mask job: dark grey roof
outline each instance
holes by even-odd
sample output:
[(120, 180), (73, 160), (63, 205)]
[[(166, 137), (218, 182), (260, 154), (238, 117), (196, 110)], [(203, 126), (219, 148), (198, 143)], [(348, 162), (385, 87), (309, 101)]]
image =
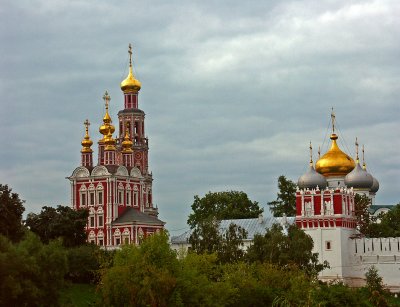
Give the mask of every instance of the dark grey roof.
[(120, 165), (104, 165), (107, 169), (110, 174), (114, 174), (116, 173), (119, 166)]
[(119, 111), (118, 114), (123, 113), (137, 113), (144, 114), (144, 111), (140, 110), (142, 109), (131, 108), (129, 109), (124, 109)]
[(394, 208), (396, 206), (394, 205), (388, 205), (384, 206), (380, 205), (371, 205), (368, 209), (368, 212), (369, 210), (370, 214), (374, 214), (377, 210), (382, 209), (386, 209), (390, 210)]
[[(295, 221), (295, 217), (258, 217), (260, 218), (242, 219), (237, 219), (221, 220), (220, 225), (220, 231), (223, 232), (228, 229), (230, 224), (235, 224), (246, 230), (247, 234), (247, 240), (252, 241), (256, 233), (257, 234), (264, 235), (266, 232), (266, 230), (271, 228), (273, 224), (287, 224), (292, 225)], [(184, 233), (180, 235), (171, 237), (171, 242), (176, 244), (181, 243), (187, 243), (189, 239), (191, 234), (191, 230), (189, 230)]]
[(130, 207), (123, 212), (121, 216), (119, 216), (116, 220), (112, 222), (112, 225), (121, 224), (133, 223), (134, 224), (140, 224), (157, 225), (162, 226), (166, 223), (157, 218), (144, 213), (134, 208)]

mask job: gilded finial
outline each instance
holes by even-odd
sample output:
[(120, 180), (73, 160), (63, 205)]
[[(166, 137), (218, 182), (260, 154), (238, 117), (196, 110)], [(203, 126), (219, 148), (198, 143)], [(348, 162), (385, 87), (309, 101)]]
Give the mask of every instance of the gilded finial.
[(105, 107), (107, 112), (108, 112), (109, 104), (109, 100), (110, 102), (111, 98), (108, 93), (108, 91), (105, 91), (105, 94), (103, 95), (103, 99), (105, 102)]
[(111, 98), (108, 93), (108, 91), (105, 91), (105, 94), (103, 95), (103, 99), (105, 102), (105, 107), (106, 111), (104, 116), (103, 119), (103, 125), (99, 127), (99, 132), (104, 135), (103, 140), (105, 139), (105, 136), (107, 136), (109, 129), (112, 134), (115, 130), (115, 127), (111, 124), (112, 122), (111, 118), (109, 114), (109, 103), (111, 99)]
[(334, 108), (332, 107), (331, 117), (332, 123), (332, 133), (335, 134), (335, 117)]
[(92, 149), (90, 148), (93, 143), (90, 138), (88, 130), (89, 130), (90, 123), (88, 119), (86, 119), (84, 123), (85, 129), (85, 134), (84, 138), (81, 143), (81, 144), (83, 147), (81, 151), (82, 152), (92, 152)]
[(130, 42), (129, 45), (128, 49), (129, 57), (129, 66), (132, 67), (132, 46)]
[(310, 165), (313, 165), (312, 152), (312, 144), (310, 140), (310, 147), (309, 145), (310, 153)]
[(362, 166), (364, 170), (366, 170), (366, 166), (364, 154), (364, 143), (362, 146), (362, 156), (363, 166)]
[(124, 93), (136, 93), (140, 90), (141, 86), (141, 84), (139, 80), (137, 80), (133, 74), (132, 63), (132, 46), (130, 43), (128, 47), (129, 61), (129, 72), (127, 78), (121, 82), (121, 88)]
[(356, 161), (358, 164), (359, 160), (359, 149), (358, 138), (356, 137), (355, 145), (356, 147)]

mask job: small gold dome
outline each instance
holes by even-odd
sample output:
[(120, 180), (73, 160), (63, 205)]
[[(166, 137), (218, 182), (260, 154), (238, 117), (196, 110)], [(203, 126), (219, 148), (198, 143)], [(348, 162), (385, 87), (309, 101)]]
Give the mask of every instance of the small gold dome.
[(111, 133), (109, 129), (109, 131), (108, 133), (104, 138), (104, 144), (106, 145), (105, 150), (116, 150), (115, 143), (116, 145), (116, 140), (113, 138)]
[(109, 133), (110, 131), (111, 135), (115, 131), (115, 127), (112, 124), (112, 120), (110, 116), (108, 111), (109, 107), (109, 102), (111, 99), (107, 91), (106, 91), (103, 97), (104, 101), (105, 99), (105, 104), (106, 112), (103, 118), (103, 126), (102, 124), (99, 128), (99, 132), (104, 135), (103, 140)]
[(84, 123), (85, 127), (85, 134), (84, 138), (81, 143), (82, 147), (81, 153), (90, 153), (94, 151), (90, 148), (92, 146), (93, 142), (90, 138), (88, 131), (88, 128), (90, 124), (88, 120), (87, 119)]
[(132, 149), (133, 143), (130, 139), (129, 130), (129, 126), (128, 124), (125, 135), (124, 140), (122, 143), (122, 152), (125, 153), (132, 153), (133, 151)]
[(330, 138), (332, 140), (331, 147), (316, 163), (316, 171), (325, 176), (325, 177), (340, 176), (344, 176), (351, 172), (355, 168), (355, 163), (353, 159), (342, 151), (338, 146), (336, 142), (338, 137), (334, 132)]
[(132, 70), (132, 47), (130, 43), (129, 45), (129, 51), (128, 51), (130, 59), (129, 62), (129, 72), (127, 78), (121, 82), (121, 88), (124, 93), (134, 92), (138, 92), (141, 88), (141, 82), (134, 77)]

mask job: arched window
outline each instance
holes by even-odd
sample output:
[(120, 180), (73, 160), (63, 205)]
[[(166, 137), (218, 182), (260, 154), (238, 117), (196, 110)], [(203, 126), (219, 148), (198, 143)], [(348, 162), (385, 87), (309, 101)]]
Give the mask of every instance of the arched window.
[(104, 244), (104, 235), (103, 231), (100, 230), (97, 235), (97, 243), (99, 246), (103, 246)]
[(88, 223), (89, 228), (95, 228), (95, 212), (93, 208), (91, 208), (89, 212)]
[(103, 208), (101, 207), (99, 207), (97, 211), (97, 227), (104, 227), (104, 215)]
[(120, 183), (118, 186), (118, 204), (123, 205), (124, 201), (124, 188), (122, 184)]
[(121, 234), (119, 229), (116, 229), (114, 233), (114, 245), (118, 245), (117, 246), (121, 244)]
[(122, 240), (123, 244), (129, 244), (130, 242), (130, 232), (128, 228), (125, 228), (122, 235)]
[(96, 188), (97, 198), (96, 196), (97, 201), (97, 205), (103, 205), (104, 203), (104, 189), (102, 184), (100, 183), (99, 183)]
[(85, 185), (82, 185), (79, 192), (80, 196), (80, 207), (86, 207), (87, 205), (87, 190)]

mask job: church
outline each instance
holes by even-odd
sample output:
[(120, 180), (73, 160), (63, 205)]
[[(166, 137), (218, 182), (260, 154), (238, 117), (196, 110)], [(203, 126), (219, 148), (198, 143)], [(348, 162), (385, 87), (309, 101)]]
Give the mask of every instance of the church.
[(148, 159), (149, 141), (145, 133), (145, 112), (139, 108), (139, 92), (141, 88), (141, 82), (134, 77), (132, 66), (132, 48), (129, 44), (129, 72), (127, 78), (121, 82), (121, 89), (124, 95), (124, 108), (118, 112), (117, 127), (119, 132), (115, 135), (116, 128), (109, 113), (110, 96), (106, 90), (104, 97), (105, 111), (102, 124), (99, 128), (100, 137), (98, 141), (98, 155), (97, 164), (93, 164), (93, 144), (89, 132), (89, 120), (84, 121), (85, 135), (81, 143), (81, 165), (75, 169), (69, 178), (71, 189), (71, 201), (73, 208), (77, 210), (81, 208), (89, 209), (89, 216), (87, 226), (88, 242), (96, 244), (105, 248), (115, 248), (122, 244), (139, 244), (145, 237), (164, 229), (165, 222), (158, 219), (158, 210), (152, 200), (152, 174), (149, 170)]

